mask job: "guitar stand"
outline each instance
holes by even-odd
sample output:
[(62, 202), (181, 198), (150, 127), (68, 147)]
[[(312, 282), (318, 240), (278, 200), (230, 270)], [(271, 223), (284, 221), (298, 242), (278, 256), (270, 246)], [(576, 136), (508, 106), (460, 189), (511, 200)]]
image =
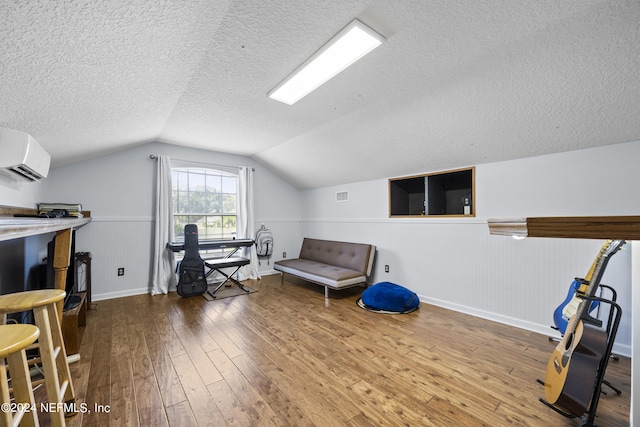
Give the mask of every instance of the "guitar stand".
[[(598, 287), (606, 289), (611, 293), (611, 298), (608, 300), (602, 299), (602, 297), (594, 297), (590, 299), (601, 301), (611, 305), (617, 301), (617, 293), (613, 287), (601, 283)], [(614, 314), (612, 310), (610, 310), (608, 315), (606, 331), (607, 335), (611, 335), (611, 329), (613, 325), (613, 318)], [(607, 380), (603, 380), (602, 383), (612, 389), (617, 394), (619, 395), (623, 392), (620, 390)], [(590, 317), (584, 320), (599, 327), (602, 326), (602, 322), (597, 318)], [(560, 338), (550, 336), (548, 339), (551, 342), (560, 342)], [(620, 360), (618, 356), (614, 354), (610, 354), (610, 359), (616, 361)], [(552, 325), (551, 328), (557, 331), (560, 329)], [(599, 317), (600, 307), (598, 307), (598, 314), (595, 316)], [(602, 391), (603, 394), (608, 394), (604, 391)], [(576, 280), (583, 280), (585, 279), (580, 279), (576, 278)]]
[[(607, 326), (605, 330), (607, 337), (607, 341), (605, 353), (600, 362), (597, 372), (591, 399), (587, 412), (579, 418), (584, 422), (581, 427), (595, 427), (596, 412), (601, 394), (606, 394), (602, 389), (603, 384), (608, 386), (614, 390), (617, 394), (621, 394), (621, 391), (614, 387), (608, 382), (604, 380), (605, 373), (608, 363), (611, 358), (611, 353), (620, 321), (622, 311), (620, 306), (614, 301), (595, 296), (586, 299), (608, 304), (610, 307)], [(574, 418), (578, 416), (568, 413), (541, 398), (539, 400), (548, 407), (552, 409), (556, 412), (568, 418)], [(544, 381), (536, 380), (540, 383), (544, 385)], [(616, 296), (615, 292), (611, 289), (614, 294), (614, 300)]]

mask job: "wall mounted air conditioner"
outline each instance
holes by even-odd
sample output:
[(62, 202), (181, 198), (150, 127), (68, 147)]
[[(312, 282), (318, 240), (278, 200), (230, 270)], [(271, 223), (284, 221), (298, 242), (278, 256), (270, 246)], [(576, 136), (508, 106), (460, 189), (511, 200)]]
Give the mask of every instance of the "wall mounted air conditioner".
[(32, 136), (26, 133), (6, 128), (0, 128), (0, 170), (6, 175), (14, 177), (20, 176), (31, 181), (37, 181), (47, 177), (50, 165), (50, 156), (35, 140)]

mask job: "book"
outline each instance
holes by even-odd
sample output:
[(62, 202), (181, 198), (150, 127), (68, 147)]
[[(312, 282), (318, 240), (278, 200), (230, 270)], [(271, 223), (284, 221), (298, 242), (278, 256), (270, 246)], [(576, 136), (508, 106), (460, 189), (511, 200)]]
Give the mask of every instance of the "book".
[(82, 209), (82, 205), (78, 203), (38, 203), (38, 210), (40, 214), (45, 214), (50, 213), (55, 210), (64, 210), (68, 212), (70, 216), (79, 218), (83, 218)]

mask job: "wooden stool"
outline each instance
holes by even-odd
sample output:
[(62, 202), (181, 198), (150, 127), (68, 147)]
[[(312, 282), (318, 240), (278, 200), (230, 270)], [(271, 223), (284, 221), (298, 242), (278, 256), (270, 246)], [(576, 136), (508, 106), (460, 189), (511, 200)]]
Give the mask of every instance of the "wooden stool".
[(64, 300), (66, 294), (64, 290), (52, 289), (44, 289), (0, 295), (0, 311), (2, 323), (6, 323), (6, 314), (32, 310), (34, 314), (35, 324), (40, 330), (40, 335), (37, 346), (40, 353), (40, 358), (30, 362), (37, 363), (41, 361), (45, 380), (34, 381), (33, 384), (45, 383), (48, 401), (53, 409), (49, 413), (54, 427), (62, 427), (66, 425), (64, 418), (64, 412), (61, 404), (75, 402), (75, 392), (73, 386), (60, 324), (60, 319), (56, 305)]
[[(0, 426), (4, 427), (29, 426), (39, 426), (36, 405), (26, 358), (25, 349), (39, 337), (39, 330), (35, 325), (18, 324), (16, 325), (0, 325), (0, 358), (3, 362), (0, 367), (0, 392), (2, 407), (0, 411)], [(14, 398), (13, 403), (11, 399), (7, 371), (7, 367), (4, 363), (4, 357), (8, 362)]]

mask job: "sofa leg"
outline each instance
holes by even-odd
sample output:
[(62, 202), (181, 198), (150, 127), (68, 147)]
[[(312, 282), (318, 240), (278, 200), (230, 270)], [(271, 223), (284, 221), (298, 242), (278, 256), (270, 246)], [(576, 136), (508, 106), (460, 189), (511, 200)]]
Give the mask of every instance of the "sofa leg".
[(281, 272), (281, 285), (284, 285), (284, 274), (285, 273)]
[(326, 285), (325, 288), (325, 298), (327, 298), (328, 300), (329, 296), (329, 289)]

